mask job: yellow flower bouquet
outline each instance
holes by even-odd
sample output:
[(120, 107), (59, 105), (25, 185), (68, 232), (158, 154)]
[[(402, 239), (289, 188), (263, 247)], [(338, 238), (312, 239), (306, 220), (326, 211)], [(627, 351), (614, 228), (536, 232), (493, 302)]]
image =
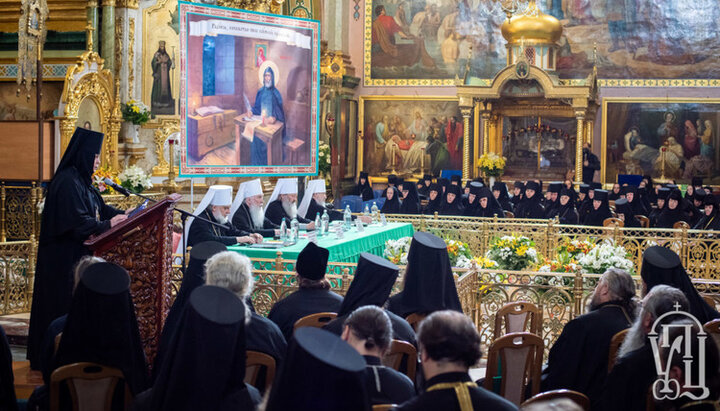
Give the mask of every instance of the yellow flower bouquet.
[(498, 177), (502, 175), (504, 171), (506, 164), (506, 158), (500, 156), (495, 153), (488, 153), (482, 155), (478, 160), (481, 171), (488, 177)]
[(150, 118), (150, 110), (144, 103), (133, 100), (130, 100), (126, 103), (121, 105), (122, 119), (136, 125), (142, 125), (146, 123)]

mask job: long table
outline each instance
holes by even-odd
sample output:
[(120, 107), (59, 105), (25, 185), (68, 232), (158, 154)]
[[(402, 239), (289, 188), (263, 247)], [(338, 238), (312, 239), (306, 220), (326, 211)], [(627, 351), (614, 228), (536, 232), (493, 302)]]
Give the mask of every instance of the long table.
[[(329, 250), (329, 262), (342, 262), (357, 263), (360, 253), (365, 252), (377, 255), (382, 257), (386, 240), (397, 239), (413, 235), (414, 231), (412, 224), (408, 223), (387, 223), (387, 225), (373, 224), (365, 227), (364, 232), (358, 232), (354, 225), (351, 229), (344, 234), (344, 238), (338, 240), (334, 232), (317, 238), (318, 245)], [(241, 245), (229, 246), (228, 250), (239, 252), (250, 258), (265, 258), (272, 259), (276, 257), (278, 251), (282, 252), (282, 259), (296, 260), (299, 254), (309, 242), (306, 238), (301, 238), (297, 243), (291, 246), (274, 249), (253, 248)]]

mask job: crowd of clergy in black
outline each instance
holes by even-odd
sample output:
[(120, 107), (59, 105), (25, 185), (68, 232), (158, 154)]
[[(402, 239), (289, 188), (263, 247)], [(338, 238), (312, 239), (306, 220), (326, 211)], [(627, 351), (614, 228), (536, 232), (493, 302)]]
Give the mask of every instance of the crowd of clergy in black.
[[(48, 387), (52, 373), (60, 367), (79, 362), (90, 362), (120, 369), (133, 397), (133, 410), (369, 410), (374, 404), (397, 404), (397, 410), (514, 410), (517, 406), (472, 381), (467, 373), (481, 358), (480, 337), (474, 324), (462, 311), (444, 241), (430, 233), (417, 232), (412, 239), (402, 292), (390, 297), (400, 268), (382, 258), (363, 252), (345, 298), (331, 291), (326, 275), (328, 251), (311, 243), (300, 253), (296, 265), (298, 290), (275, 303), (267, 318), (255, 313), (250, 298), (254, 290), (252, 261), (212, 240), (193, 246), (183, 282), (165, 323), (154, 364), (148, 366), (139, 332), (127, 272), (119, 266), (94, 257), (83, 257), (75, 269), (73, 298), (68, 314), (52, 322), (44, 337), (41, 367), (46, 385), (38, 388), (30, 399), (28, 409), (48, 409)], [(658, 375), (648, 334), (654, 321), (666, 313), (682, 309), (703, 323), (720, 317), (719, 313), (705, 302), (694, 287), (675, 252), (655, 245), (644, 252), (642, 269), (643, 301), (638, 304), (634, 281), (627, 272), (612, 268), (600, 277), (586, 313), (568, 322), (552, 348), (542, 376), (541, 390), (572, 389), (588, 396), (594, 410), (645, 410), (650, 387)], [(694, 350), (704, 343), (706, 380), (711, 395), (704, 401), (690, 401), (683, 397), (658, 403), (658, 409), (714, 410), (720, 395), (720, 361), (714, 339), (694, 339)], [(407, 342), (418, 349), (422, 369), (415, 381), (381, 363), (393, 339)], [(245, 383), (246, 352), (250, 350), (272, 355), (279, 371), (269, 390)], [(3, 338), (6, 362), (2, 366), (1, 409), (15, 409), (7, 340)], [(293, 329), (295, 322), (308, 314), (334, 312), (339, 316), (322, 329), (308, 327)], [(615, 333), (630, 328), (614, 366), (608, 371), (609, 345)], [(404, 318), (411, 314), (425, 315), (416, 333)], [(68, 406), (69, 390), (60, 385), (61, 410)], [(114, 406), (124, 406), (120, 388), (114, 399)], [(665, 316), (663, 324), (675, 323), (680, 315)], [(684, 355), (677, 352), (679, 365)]]
[[(387, 186), (382, 195), (386, 199), (380, 212), (388, 214), (432, 214), (473, 217), (511, 217), (527, 219), (550, 219), (557, 218), (560, 224), (593, 226), (603, 226), (606, 219), (614, 217), (622, 220), (625, 227), (641, 227), (643, 222), (637, 217), (647, 217), (651, 228), (673, 228), (677, 222), (686, 222), (690, 228), (705, 230), (720, 230), (719, 206), (717, 198), (710, 187), (703, 187), (702, 178), (693, 178), (684, 195), (674, 183), (654, 184), (652, 178), (646, 175), (638, 186), (615, 183), (611, 191), (603, 190), (600, 183), (580, 184), (578, 192), (571, 181), (549, 183), (544, 194), (541, 180), (515, 181), (510, 195), (506, 183), (497, 181), (490, 187), (480, 178), (467, 182), (463, 188), (460, 176), (456, 175), (450, 179), (440, 178), (434, 183), (432, 175), (426, 175), (415, 184), (390, 174)], [(372, 191), (367, 173), (362, 173), (353, 194), (372, 199)]]

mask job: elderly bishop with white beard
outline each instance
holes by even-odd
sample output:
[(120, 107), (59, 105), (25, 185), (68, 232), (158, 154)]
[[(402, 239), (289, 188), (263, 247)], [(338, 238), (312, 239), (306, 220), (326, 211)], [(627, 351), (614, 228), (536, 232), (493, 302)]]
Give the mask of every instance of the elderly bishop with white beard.
[(231, 208), (231, 218), (233, 226), (240, 230), (261, 235), (263, 237), (272, 237), (279, 234), (279, 226), (274, 224), (266, 218), (263, 206), (263, 195), (261, 183), (259, 179), (256, 179), (242, 183), (239, 188), (238, 192)]
[(230, 209), (232, 201), (232, 187), (223, 185), (214, 185), (209, 188), (207, 193), (195, 211), (194, 215), (221, 225), (222, 227), (194, 218), (188, 220), (185, 234), (187, 239), (187, 246), (191, 246), (206, 241), (216, 241), (228, 245), (233, 245), (239, 243), (247, 243), (251, 244), (262, 241), (262, 237), (256, 234), (234, 228), (229, 220)]
[(284, 217), (287, 225), (292, 219), (296, 217), (300, 225), (300, 229), (314, 229), (314, 222), (311, 221), (298, 214), (297, 203), (298, 191), (296, 178), (283, 178), (278, 180), (275, 188), (269, 200), (264, 216), (274, 224), (280, 225)]

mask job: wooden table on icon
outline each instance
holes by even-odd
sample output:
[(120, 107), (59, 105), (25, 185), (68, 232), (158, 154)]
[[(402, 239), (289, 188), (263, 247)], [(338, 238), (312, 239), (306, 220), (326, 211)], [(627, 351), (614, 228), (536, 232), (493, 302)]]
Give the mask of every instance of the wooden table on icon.
[[(282, 133), (284, 124), (278, 121), (274, 124), (269, 124), (257, 126), (254, 131), (254, 138), (259, 138), (267, 145), (267, 165), (282, 165)], [(242, 115), (234, 118), (236, 128), (235, 139), (237, 156), (238, 165), (251, 165), (251, 146), (252, 142), (247, 138), (243, 136), (246, 124), (251, 122)]]

